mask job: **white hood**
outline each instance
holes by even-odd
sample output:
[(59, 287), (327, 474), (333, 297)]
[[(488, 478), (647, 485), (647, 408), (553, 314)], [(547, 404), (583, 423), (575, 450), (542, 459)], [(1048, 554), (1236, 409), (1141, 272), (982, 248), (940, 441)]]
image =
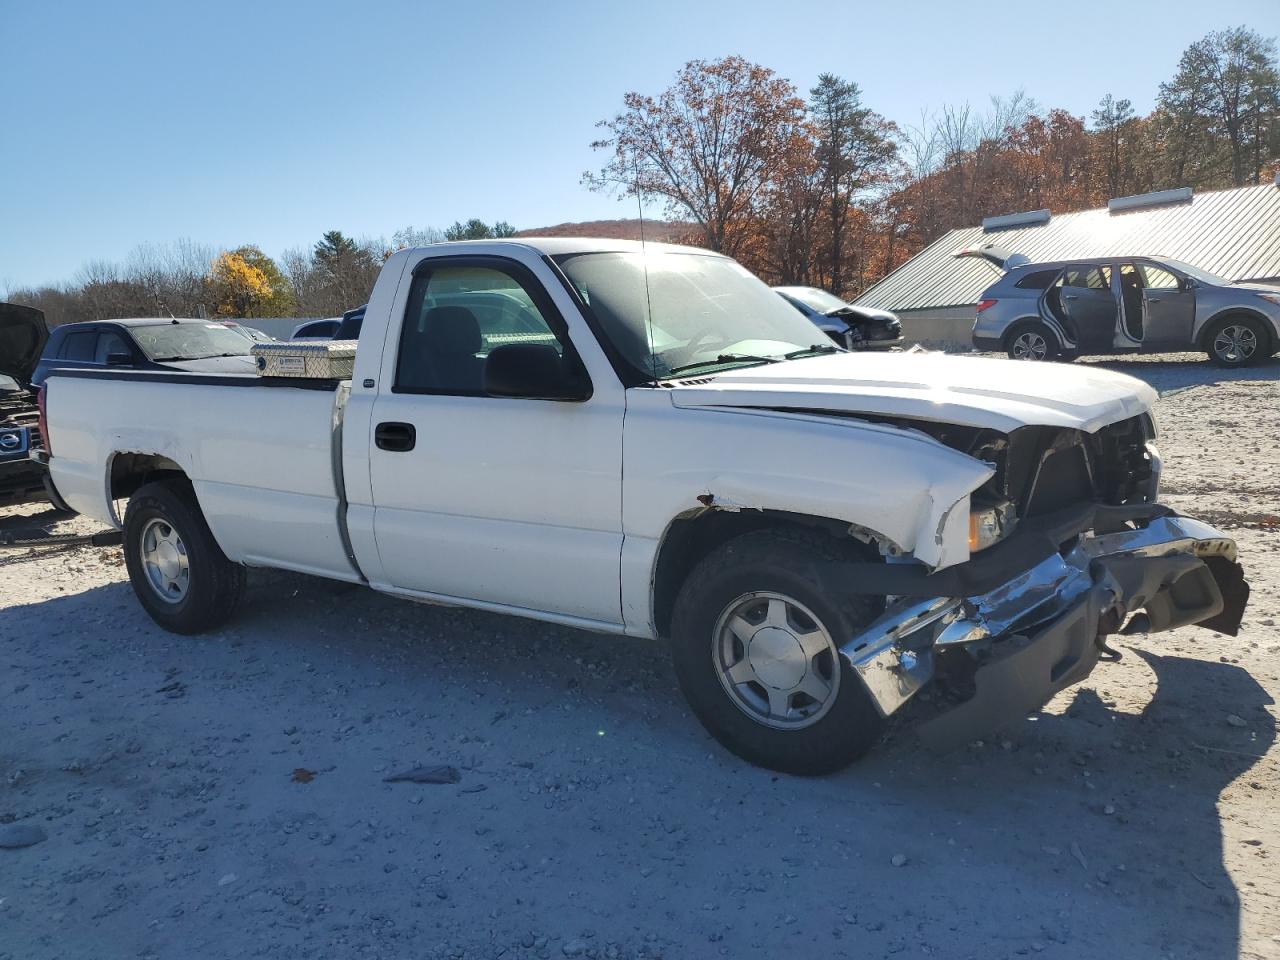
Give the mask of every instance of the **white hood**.
[(1093, 367), (952, 356), (930, 351), (887, 354), (847, 353), (825, 355), (719, 373), (708, 383), (679, 384), (672, 392), (672, 402), (679, 407), (782, 408), (807, 411), (874, 414), (990, 428), (1004, 432), (1028, 425), (1061, 426), (1089, 432), (1150, 410), (1158, 394), (1139, 379)]

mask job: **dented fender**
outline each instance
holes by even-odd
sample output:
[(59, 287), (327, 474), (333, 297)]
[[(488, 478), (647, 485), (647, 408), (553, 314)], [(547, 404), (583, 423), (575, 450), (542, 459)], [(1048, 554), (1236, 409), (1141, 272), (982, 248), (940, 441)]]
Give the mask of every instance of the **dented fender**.
[(747, 409), (689, 409), (673, 407), (668, 390), (629, 391), (624, 440), (623, 499), (623, 605), (629, 632), (646, 633), (649, 622), (652, 579), (661, 542), (673, 521), (700, 510), (768, 510), (843, 521), (861, 539), (874, 540), (882, 552), (913, 557), (933, 570), (968, 560), (969, 495), (993, 475), (992, 466), (952, 449), (921, 432), (873, 422), (800, 413)]

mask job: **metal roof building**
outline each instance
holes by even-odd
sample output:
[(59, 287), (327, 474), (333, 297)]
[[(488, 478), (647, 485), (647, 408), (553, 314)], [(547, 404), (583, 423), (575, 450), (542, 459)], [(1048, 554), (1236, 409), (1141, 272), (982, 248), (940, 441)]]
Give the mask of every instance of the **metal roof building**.
[(863, 293), (856, 301), (857, 305), (892, 310), (900, 315), (908, 338), (928, 342), (967, 342), (975, 303), (997, 276), (992, 264), (975, 257), (955, 258), (955, 251), (990, 244), (1025, 256), (1033, 262), (1108, 256), (1163, 256), (1180, 260), (1229, 279), (1280, 282), (1280, 181), (1270, 184), (1195, 194), (1188, 188), (1113, 200), (1104, 208), (1052, 216), (1047, 210), (989, 218), (980, 226), (952, 230)]

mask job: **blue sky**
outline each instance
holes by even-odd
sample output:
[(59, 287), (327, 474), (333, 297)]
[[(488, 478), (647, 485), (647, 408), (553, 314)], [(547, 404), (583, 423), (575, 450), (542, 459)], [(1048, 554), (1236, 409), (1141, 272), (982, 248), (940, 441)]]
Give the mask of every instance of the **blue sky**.
[(589, 148), (596, 121), (616, 111), (626, 90), (658, 93), (684, 61), (736, 53), (773, 68), (806, 91), (820, 72), (831, 71), (861, 84), (866, 104), (898, 122), (915, 123), (923, 109), (1023, 88), (1039, 102), (1086, 114), (1109, 90), (1146, 112), (1184, 47), (1210, 30), (1243, 23), (1271, 34), (1263, 3), (1231, 0), (1088, 4), (843, 3), (826, 0), (704, 2), (376, 2), (67, 2), (0, 0), (0, 293), (12, 286), (67, 280), (88, 260), (123, 259), (137, 244), (188, 238), (222, 247), (255, 242), (272, 256), (336, 228), (356, 236), (385, 236), (404, 226), (440, 226), (473, 216), (529, 227), (574, 220), (632, 216), (636, 207), (585, 190), (579, 175), (601, 161)]

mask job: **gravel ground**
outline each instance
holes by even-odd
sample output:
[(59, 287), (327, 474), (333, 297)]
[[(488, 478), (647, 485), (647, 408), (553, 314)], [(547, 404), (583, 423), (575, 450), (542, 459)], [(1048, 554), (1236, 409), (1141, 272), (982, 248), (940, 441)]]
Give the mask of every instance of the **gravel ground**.
[[(815, 957), (1280, 957), (1280, 923), (1273, 852), (1280, 853), (1275, 696), (1280, 685), (1280, 431), (1280, 363), (1228, 373), (1191, 358), (1105, 362), (1158, 386), (1167, 500), (1237, 535), (1254, 591), (1243, 634), (1235, 640), (1192, 628), (1118, 643), (1125, 656), (1006, 732), (943, 757), (924, 753), (899, 729), (861, 765), (814, 781), (773, 775), (730, 758), (701, 731), (679, 697), (664, 647), (459, 610), (414, 605), (341, 584), (271, 572), (254, 572), (245, 610), (228, 630), (189, 639), (160, 632), (134, 603), (118, 549), (0, 553), (0, 831), (38, 826), (48, 839), (0, 854), (0, 959), (69, 957)], [(457, 784), (384, 783), (389, 774), (432, 763), (457, 767)]]

